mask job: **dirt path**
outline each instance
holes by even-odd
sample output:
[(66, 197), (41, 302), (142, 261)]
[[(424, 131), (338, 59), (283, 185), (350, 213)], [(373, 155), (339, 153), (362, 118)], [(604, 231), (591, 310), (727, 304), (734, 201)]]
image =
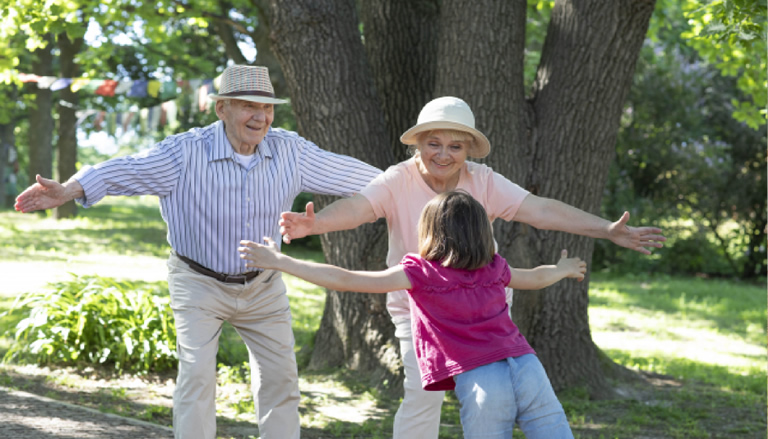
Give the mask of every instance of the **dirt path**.
[(84, 407), (21, 391), (0, 387), (0, 437), (10, 439), (46, 439), (50, 438), (65, 439), (107, 438), (118, 439), (139, 439), (172, 438), (174, 434), (170, 428), (102, 412)]

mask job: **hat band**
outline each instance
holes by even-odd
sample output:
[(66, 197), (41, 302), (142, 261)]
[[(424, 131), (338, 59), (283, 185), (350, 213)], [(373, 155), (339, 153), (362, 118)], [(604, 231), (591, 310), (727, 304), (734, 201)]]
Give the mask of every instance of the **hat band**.
[(234, 97), (244, 95), (253, 95), (273, 98), (275, 97), (274, 93), (265, 92), (261, 91), (234, 91), (226, 93), (221, 93), (217, 96), (224, 97)]

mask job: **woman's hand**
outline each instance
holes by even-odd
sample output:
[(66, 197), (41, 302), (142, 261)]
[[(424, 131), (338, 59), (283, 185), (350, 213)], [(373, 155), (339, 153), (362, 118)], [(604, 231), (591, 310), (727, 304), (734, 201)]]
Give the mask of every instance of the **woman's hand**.
[(252, 241), (244, 240), (240, 241), (241, 247), (237, 248), (240, 253), (240, 258), (248, 261), (245, 267), (252, 268), (277, 269), (279, 264), (279, 258), (281, 254), (277, 248), (276, 244), (270, 237), (264, 237), (265, 245), (258, 244)]
[(577, 257), (571, 258), (567, 257), (568, 253), (566, 249), (561, 250), (561, 257), (556, 266), (563, 274), (563, 278), (575, 278), (579, 282), (583, 280), (586, 272), (586, 262)]
[(291, 240), (305, 237), (310, 235), (315, 222), (315, 215), (313, 202), (308, 202), (305, 208), (306, 213), (290, 212), (282, 212), (279, 222), (283, 243), (290, 244)]
[(661, 235), (662, 230), (655, 227), (633, 227), (627, 226), (630, 216), (629, 212), (624, 212), (621, 218), (617, 221), (611, 224), (608, 229), (609, 239), (616, 244), (639, 252), (648, 255), (652, 254), (648, 247), (657, 248), (663, 248), (662, 242), (666, 241), (665, 237)]

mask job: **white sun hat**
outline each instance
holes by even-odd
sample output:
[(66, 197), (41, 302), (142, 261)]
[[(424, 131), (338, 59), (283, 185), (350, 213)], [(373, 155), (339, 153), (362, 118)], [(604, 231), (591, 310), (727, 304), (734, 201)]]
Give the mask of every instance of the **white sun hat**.
[(234, 65), (226, 68), (222, 74), (221, 81), (218, 94), (209, 94), (208, 97), (212, 100), (217, 101), (227, 99), (237, 99), (260, 103), (275, 104), (287, 103), (286, 100), (276, 98), (274, 92), (269, 75), (268, 68), (260, 66)]
[(475, 138), (475, 147), (468, 151), (468, 156), (476, 158), (482, 158), (488, 155), (490, 151), (490, 143), (485, 135), (476, 129), (474, 115), (467, 103), (456, 97), (447, 96), (433, 99), (422, 108), (417, 120), (417, 124), (402, 134), (400, 141), (407, 145), (417, 145), (419, 134), (426, 131), (449, 129), (467, 132)]

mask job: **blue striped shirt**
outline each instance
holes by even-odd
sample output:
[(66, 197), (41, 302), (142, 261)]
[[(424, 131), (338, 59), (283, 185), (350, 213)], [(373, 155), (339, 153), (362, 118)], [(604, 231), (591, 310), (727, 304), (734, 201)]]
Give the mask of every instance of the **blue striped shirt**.
[(134, 155), (116, 158), (93, 166), (86, 166), (74, 176), (83, 187), (85, 195), (75, 201), (88, 208), (108, 195), (154, 195), (159, 197), (162, 216), (168, 226), (168, 240), (174, 251), (218, 272), (234, 275), (247, 271), (237, 249), (242, 238), (262, 243), (262, 237), (269, 236), (279, 245), (281, 241), (278, 222), (280, 213), (291, 209), (294, 198), (301, 192), (346, 196), (357, 193), (379, 174), (380, 170), (354, 158), (325, 151), (293, 132), (272, 128), (259, 145), (249, 165), (244, 167), (234, 159), (234, 151), (225, 133), (223, 123), (219, 121), (207, 126), (169, 137), (148, 150)]

